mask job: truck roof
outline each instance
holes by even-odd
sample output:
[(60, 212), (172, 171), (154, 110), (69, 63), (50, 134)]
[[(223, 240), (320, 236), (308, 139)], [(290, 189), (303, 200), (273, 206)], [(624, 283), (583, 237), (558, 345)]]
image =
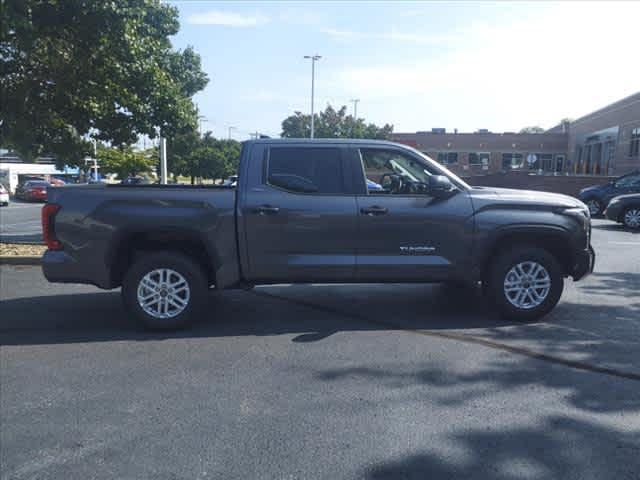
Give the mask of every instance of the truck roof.
[(298, 143), (329, 144), (341, 143), (352, 144), (366, 144), (389, 145), (403, 145), (398, 143), (385, 140), (361, 139), (329, 138), (316, 138), (312, 139), (308, 138), (267, 138), (263, 139), (258, 139), (248, 140), (244, 142), (248, 144), (259, 143), (281, 143), (286, 144), (293, 143), (300, 144)]

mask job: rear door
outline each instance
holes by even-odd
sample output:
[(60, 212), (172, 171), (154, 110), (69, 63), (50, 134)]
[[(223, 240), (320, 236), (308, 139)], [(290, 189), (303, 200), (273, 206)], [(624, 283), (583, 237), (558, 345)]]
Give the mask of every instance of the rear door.
[[(385, 146), (353, 149), (353, 157), (365, 182), (382, 185), (383, 189), (369, 188), (357, 196), (358, 210), (358, 241), (356, 273), (357, 281), (367, 282), (384, 281), (435, 281), (449, 278), (457, 268), (469, 261), (472, 249), (473, 229), (472, 217), (473, 209), (470, 198), (464, 189), (447, 198), (437, 198), (429, 193), (424, 186), (430, 175), (440, 173), (428, 165), (424, 159), (404, 149)], [(402, 185), (394, 187), (389, 181), (391, 174), (405, 179)]]
[[(247, 278), (252, 281), (269, 283), (295, 281), (299, 282), (350, 281), (354, 278), (356, 230), (356, 201), (352, 185), (352, 172), (345, 157), (345, 149), (339, 144), (314, 143), (310, 144), (273, 143), (261, 145), (263, 150), (252, 158), (241, 204), (241, 210), (246, 246), (245, 260), (248, 265)], [(282, 177), (297, 179), (289, 187), (281, 182)], [(299, 189), (300, 185), (313, 188)]]

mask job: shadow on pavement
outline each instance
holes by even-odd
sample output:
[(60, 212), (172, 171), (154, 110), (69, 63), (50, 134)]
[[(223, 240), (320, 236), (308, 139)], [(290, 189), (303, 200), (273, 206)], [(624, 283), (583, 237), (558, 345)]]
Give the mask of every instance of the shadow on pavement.
[[(357, 291), (365, 295), (370, 286), (357, 285), (353, 286), (319, 286), (262, 287), (253, 292), (234, 290), (219, 292), (212, 291), (209, 305), (196, 323), (186, 331), (156, 333), (143, 331), (129, 319), (121, 303), (119, 292), (104, 292), (19, 298), (4, 300), (0, 306), (0, 342), (5, 345), (38, 344), (124, 340), (142, 341), (166, 338), (298, 334), (293, 340), (300, 343), (318, 341), (339, 331), (386, 330), (396, 327), (367, 321), (368, 309), (362, 311), (362, 318), (352, 316), (336, 307), (323, 308), (323, 299), (335, 289)], [(496, 318), (488, 320), (485, 308), (475, 303), (475, 292), (466, 292), (468, 302), (450, 302), (448, 294), (437, 287), (411, 285), (406, 293), (399, 295), (379, 287), (374, 293), (372, 301), (376, 309), (389, 311), (388, 318), (396, 318), (401, 309), (397, 308), (398, 302), (409, 308), (424, 312), (411, 320), (413, 326), (428, 329), (463, 329), (491, 325), (496, 327), (510, 324)], [(313, 302), (314, 309), (300, 302), (293, 293)]]
[(425, 451), (380, 463), (362, 473), (364, 477), (371, 480), (394, 479), (441, 479), (476, 478), (502, 480), (531, 479), (609, 479), (636, 478), (640, 465), (640, 437), (636, 432), (622, 433), (618, 430), (589, 421), (559, 416), (548, 416), (539, 425), (501, 429), (479, 429), (451, 434), (451, 441), (464, 452), (452, 457), (438, 454), (436, 445), (425, 445)]

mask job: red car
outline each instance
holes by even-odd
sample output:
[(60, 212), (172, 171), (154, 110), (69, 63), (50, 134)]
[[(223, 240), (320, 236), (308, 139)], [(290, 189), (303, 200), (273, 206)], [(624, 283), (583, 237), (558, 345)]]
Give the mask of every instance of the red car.
[(45, 181), (35, 181), (31, 180), (33, 181), (28, 181), (18, 187), (15, 194), (16, 198), (22, 199), (28, 201), (40, 201), (47, 202), (47, 188), (51, 185)]

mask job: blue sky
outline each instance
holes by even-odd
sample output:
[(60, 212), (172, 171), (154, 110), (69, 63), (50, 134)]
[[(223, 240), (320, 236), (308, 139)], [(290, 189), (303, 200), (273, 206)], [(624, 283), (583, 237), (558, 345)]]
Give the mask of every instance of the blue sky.
[(358, 116), (376, 123), (394, 123), (395, 131), (406, 132), (442, 127), (463, 132), (486, 128), (495, 131), (513, 131), (529, 125), (552, 126), (564, 117), (577, 117), (640, 90), (640, 62), (638, 25), (640, 2), (565, 3), (485, 2), (246, 2), (174, 1), (180, 12), (181, 31), (172, 39), (176, 48), (194, 47), (202, 56), (203, 68), (211, 78), (208, 87), (194, 98), (206, 119), (202, 127), (218, 136), (227, 136), (229, 126), (236, 127), (232, 137), (242, 140), (254, 131), (279, 136), (281, 121), (296, 110), (310, 111), (310, 64), (302, 56), (316, 53), (323, 56), (316, 68), (316, 111), (327, 104), (352, 106), (350, 99), (359, 98)]

